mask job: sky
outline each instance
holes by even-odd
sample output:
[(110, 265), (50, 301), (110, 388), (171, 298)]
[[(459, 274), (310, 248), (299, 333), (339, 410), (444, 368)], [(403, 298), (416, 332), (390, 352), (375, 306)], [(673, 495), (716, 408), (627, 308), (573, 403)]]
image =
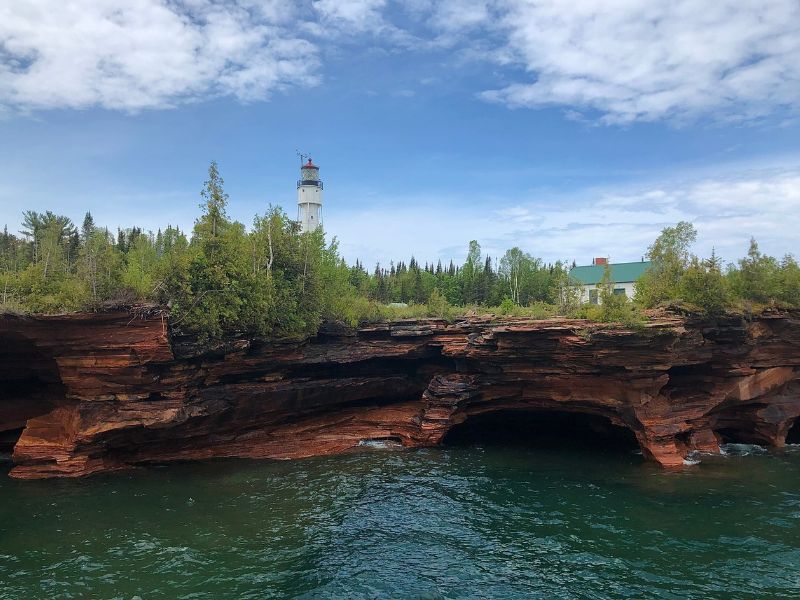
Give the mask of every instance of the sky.
[(513, 245), (547, 261), (564, 260), (586, 265), (597, 255), (619, 262), (640, 260), (661, 229), (687, 219), (699, 231), (695, 252), (734, 261), (745, 253), (752, 235), (766, 254), (800, 253), (800, 3), (796, 0), (675, 0), (667, 3), (632, 0), (407, 0), (311, 0), (292, 2), (273, 0), (18, 0), (0, 3), (0, 224), (18, 232), (23, 210), (52, 210), (80, 224), (86, 211), (108, 228), (137, 226), (154, 231), (170, 223), (189, 230), (199, 213), (200, 192), (211, 160), (217, 161), (230, 197), (229, 215), (246, 224), (274, 203), (296, 216), (297, 149), (312, 156), (324, 182), (324, 227), (349, 262), (359, 258), (369, 267), (415, 256), (421, 262), (464, 260), (469, 240), (479, 240), (485, 254), (498, 258)]

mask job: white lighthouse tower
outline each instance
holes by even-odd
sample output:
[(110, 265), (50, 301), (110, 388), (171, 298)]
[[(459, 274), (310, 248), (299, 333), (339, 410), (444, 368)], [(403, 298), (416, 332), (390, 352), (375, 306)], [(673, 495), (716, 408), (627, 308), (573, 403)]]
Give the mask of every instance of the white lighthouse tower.
[(302, 233), (315, 231), (322, 224), (322, 200), (323, 184), (319, 177), (319, 167), (314, 164), (309, 157), (307, 163), (303, 164), (301, 158), (301, 176), (297, 183), (298, 205), (298, 219)]

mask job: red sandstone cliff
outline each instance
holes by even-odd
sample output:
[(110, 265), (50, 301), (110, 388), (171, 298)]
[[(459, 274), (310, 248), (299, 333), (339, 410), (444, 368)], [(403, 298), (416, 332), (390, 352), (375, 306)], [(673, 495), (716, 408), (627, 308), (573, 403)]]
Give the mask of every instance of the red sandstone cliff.
[(172, 348), (162, 318), (140, 318), (121, 312), (26, 318), (0, 317), (0, 434), (24, 428), (13, 450), (13, 477), (28, 478), (83, 475), (153, 462), (218, 457), (292, 458), (346, 451), (369, 439), (393, 439), (409, 447), (439, 444), (449, 429), (476, 414), (502, 410), (553, 410), (596, 414), (633, 431), (646, 456), (666, 466), (681, 465), (690, 450), (717, 451), (721, 436), (779, 446), (800, 413), (800, 312), (765, 314), (750, 322), (735, 317), (705, 322), (664, 315), (637, 331), (568, 320), (469, 320), (452, 324), (436, 320), (383, 324), (352, 331), (323, 331), (316, 339), (290, 343), (233, 342), (215, 353), (197, 356), (178, 339)]

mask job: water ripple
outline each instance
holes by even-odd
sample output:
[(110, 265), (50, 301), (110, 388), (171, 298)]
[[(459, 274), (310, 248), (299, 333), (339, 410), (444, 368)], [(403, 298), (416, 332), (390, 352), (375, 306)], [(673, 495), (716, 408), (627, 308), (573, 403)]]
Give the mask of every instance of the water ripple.
[(292, 462), (225, 461), (143, 470), (76, 481), (36, 482), (0, 481), (0, 598), (216, 599), (221, 598), (443, 598), (749, 598), (800, 597), (800, 452), (795, 447), (778, 453), (728, 446), (724, 457), (704, 457), (700, 466), (682, 473), (661, 472), (628, 455), (605, 456), (484, 447), (391, 452), (375, 451)]

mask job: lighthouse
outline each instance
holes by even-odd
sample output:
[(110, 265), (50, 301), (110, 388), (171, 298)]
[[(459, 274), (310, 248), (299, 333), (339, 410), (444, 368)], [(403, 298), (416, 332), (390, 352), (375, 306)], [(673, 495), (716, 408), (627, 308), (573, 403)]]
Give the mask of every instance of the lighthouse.
[(301, 163), (301, 174), (297, 184), (298, 206), (298, 219), (302, 233), (312, 232), (322, 225), (322, 200), (323, 184), (319, 177), (319, 167), (313, 164), (312, 159), (308, 158), (307, 163)]

